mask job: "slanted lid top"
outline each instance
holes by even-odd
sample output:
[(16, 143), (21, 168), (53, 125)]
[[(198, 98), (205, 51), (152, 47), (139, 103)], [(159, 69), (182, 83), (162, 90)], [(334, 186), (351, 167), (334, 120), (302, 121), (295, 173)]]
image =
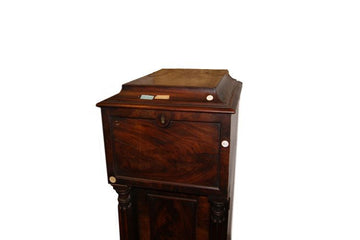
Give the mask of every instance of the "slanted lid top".
[(224, 76), (228, 74), (228, 70), (219, 70), (197, 69), (162, 69), (148, 75), (132, 81), (123, 85), (128, 86), (145, 86), (168, 87), (187, 87), (210, 88), (214, 88), (217, 86)]
[(224, 113), (234, 113), (238, 102), (242, 84), (229, 76), (228, 70), (192, 69), (162, 69), (153, 73), (127, 83), (122, 85), (122, 90), (117, 94), (97, 104), (100, 107), (120, 107), (150, 109), (158, 109), (184, 111), (215, 112)]

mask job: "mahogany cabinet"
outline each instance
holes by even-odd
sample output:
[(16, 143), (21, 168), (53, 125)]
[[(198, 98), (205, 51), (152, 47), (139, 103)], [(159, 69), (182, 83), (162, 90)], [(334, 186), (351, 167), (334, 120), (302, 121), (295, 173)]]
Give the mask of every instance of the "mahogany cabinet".
[(97, 104), (101, 108), (105, 146), (108, 180), (118, 194), (118, 209), (121, 240), (219, 240), (231, 239), (231, 216), (233, 200), (238, 106), (242, 83), (233, 79), (226, 70), (186, 69), (162, 69), (158, 71), (123, 85), (119, 93)]

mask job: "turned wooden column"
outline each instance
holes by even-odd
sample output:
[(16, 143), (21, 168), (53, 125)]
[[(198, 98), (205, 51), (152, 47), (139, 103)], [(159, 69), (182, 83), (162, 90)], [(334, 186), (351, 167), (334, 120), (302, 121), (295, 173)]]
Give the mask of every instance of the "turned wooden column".
[(210, 220), (209, 239), (212, 240), (225, 240), (227, 239), (227, 235), (228, 213), (228, 201), (226, 200), (210, 200)]
[(131, 197), (131, 189), (129, 186), (125, 185), (115, 185), (117, 186), (113, 186), (116, 191), (118, 194), (118, 214), (119, 218), (120, 238), (122, 240), (136, 240), (138, 239), (137, 234), (137, 227), (136, 220), (134, 212), (134, 208)]

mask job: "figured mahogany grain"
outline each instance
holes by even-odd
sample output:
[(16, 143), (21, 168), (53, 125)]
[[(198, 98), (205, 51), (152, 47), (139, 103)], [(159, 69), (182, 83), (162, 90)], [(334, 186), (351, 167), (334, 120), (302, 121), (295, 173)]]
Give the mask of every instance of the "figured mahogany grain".
[(138, 213), (137, 218), (139, 239), (144, 240), (170, 239), (209, 240), (210, 209), (210, 205), (207, 197), (194, 195), (157, 191), (146, 189), (139, 188), (134, 189), (135, 203)]
[(113, 121), (114, 166), (116, 175), (157, 180), (178, 183), (183, 183), (214, 187), (218, 187), (219, 151), (219, 123), (190, 122), (186, 121), (171, 121), (167, 127), (161, 128), (156, 124), (156, 120), (146, 119), (136, 119), (120, 118)]

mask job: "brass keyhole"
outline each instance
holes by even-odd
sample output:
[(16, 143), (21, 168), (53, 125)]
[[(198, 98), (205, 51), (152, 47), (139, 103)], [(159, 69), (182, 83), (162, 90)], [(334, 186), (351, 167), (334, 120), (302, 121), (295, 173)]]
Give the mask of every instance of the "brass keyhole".
[(164, 128), (168, 127), (170, 123), (171, 115), (169, 112), (163, 112), (159, 113), (156, 117), (156, 123), (158, 127)]
[(161, 124), (165, 124), (165, 116), (162, 114), (160, 118), (160, 120)]

